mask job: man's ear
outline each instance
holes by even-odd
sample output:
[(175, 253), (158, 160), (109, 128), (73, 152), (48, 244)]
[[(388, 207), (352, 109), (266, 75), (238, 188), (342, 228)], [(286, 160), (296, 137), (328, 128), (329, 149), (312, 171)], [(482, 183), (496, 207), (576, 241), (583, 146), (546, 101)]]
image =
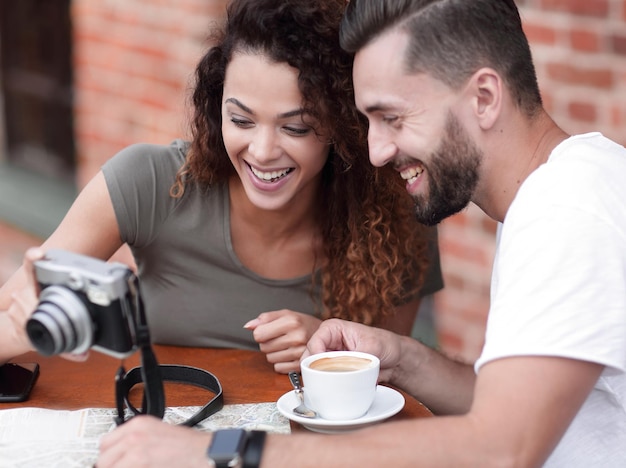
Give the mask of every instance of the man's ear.
[(486, 130), (490, 129), (495, 123), (500, 115), (503, 98), (504, 84), (499, 74), (494, 70), (490, 68), (481, 68), (469, 79), (467, 91), (471, 93), (473, 98), (474, 113), (481, 129)]

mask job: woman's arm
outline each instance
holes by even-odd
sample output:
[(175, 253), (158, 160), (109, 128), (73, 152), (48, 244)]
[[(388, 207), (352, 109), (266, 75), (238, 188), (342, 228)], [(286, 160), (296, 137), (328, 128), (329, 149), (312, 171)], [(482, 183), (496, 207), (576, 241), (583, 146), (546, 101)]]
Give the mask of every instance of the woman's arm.
[[(52, 248), (69, 250), (102, 259), (109, 259), (122, 245), (117, 222), (112, 204), (103, 174), (99, 172), (81, 192), (60, 224), (54, 232), (41, 246), (42, 251)], [(37, 294), (32, 277), (32, 271), (30, 259), (25, 262), (0, 289), (0, 363), (32, 349), (23, 328), (26, 321), (32, 312), (34, 303), (27, 299)], [(19, 296), (21, 301), (15, 300)]]

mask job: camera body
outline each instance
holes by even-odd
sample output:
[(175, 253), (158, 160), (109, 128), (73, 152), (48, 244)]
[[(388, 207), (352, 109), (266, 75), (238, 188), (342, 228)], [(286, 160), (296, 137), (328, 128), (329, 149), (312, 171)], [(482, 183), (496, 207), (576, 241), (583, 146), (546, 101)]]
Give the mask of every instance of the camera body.
[(134, 273), (126, 265), (119, 263), (109, 263), (90, 257), (62, 250), (49, 250), (44, 259), (34, 262), (35, 275), (41, 290), (38, 306), (26, 324), (26, 330), (32, 344), (41, 354), (50, 356), (62, 353), (82, 353), (91, 348), (106, 354), (122, 359), (134, 353), (137, 348), (137, 313), (141, 303)]

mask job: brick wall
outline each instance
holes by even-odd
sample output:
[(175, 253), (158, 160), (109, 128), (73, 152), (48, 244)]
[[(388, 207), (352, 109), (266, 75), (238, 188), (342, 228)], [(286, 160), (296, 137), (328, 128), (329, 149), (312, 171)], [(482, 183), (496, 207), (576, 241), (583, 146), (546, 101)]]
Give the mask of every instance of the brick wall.
[(186, 124), (187, 98), (194, 68), (205, 47), (207, 35), (214, 19), (223, 16), (226, 0), (73, 0), (72, 7), (75, 45), (76, 133), (79, 161), (78, 185), (83, 186), (95, 173), (103, 162), (122, 148), (136, 142), (165, 143), (187, 134)]
[[(75, 41), (76, 111), (76, 132), (79, 164), (78, 183), (81, 187), (98, 169), (102, 162), (125, 146), (138, 141), (167, 143), (174, 138), (186, 135), (186, 97), (193, 68), (205, 45), (205, 38), (212, 19), (222, 14), (226, 0), (74, 0), (72, 6)], [(626, 0), (518, 0), (526, 30), (531, 40), (542, 92), (548, 109), (565, 130), (572, 133), (599, 130), (622, 144), (626, 144), (626, 133), (622, 132), (626, 119)], [(435, 297), (435, 317), (442, 349), (447, 353), (472, 362), (480, 353), (489, 301), (489, 282), (496, 225), (473, 205), (466, 210), (441, 224), (440, 241), (446, 289)], [(0, 276), (32, 240), (12, 231), (10, 242), (0, 230), (4, 246), (15, 246), (8, 260), (0, 250)]]

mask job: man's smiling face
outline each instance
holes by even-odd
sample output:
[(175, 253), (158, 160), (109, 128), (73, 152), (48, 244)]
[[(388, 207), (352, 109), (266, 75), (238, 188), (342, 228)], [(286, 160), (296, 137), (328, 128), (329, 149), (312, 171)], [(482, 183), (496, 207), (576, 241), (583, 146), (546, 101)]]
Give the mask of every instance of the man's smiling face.
[(469, 203), (478, 183), (482, 154), (453, 111), (459, 95), (442, 82), (424, 73), (408, 74), (404, 64), (403, 54), (409, 37), (401, 32), (394, 31), (378, 37), (356, 54), (354, 65), (354, 83), (357, 108), (369, 119), (369, 132), (368, 139), (371, 163), (376, 166), (382, 166), (390, 162), (406, 182), (406, 190), (415, 198), (417, 219), (422, 223), (432, 225), (461, 210)]

